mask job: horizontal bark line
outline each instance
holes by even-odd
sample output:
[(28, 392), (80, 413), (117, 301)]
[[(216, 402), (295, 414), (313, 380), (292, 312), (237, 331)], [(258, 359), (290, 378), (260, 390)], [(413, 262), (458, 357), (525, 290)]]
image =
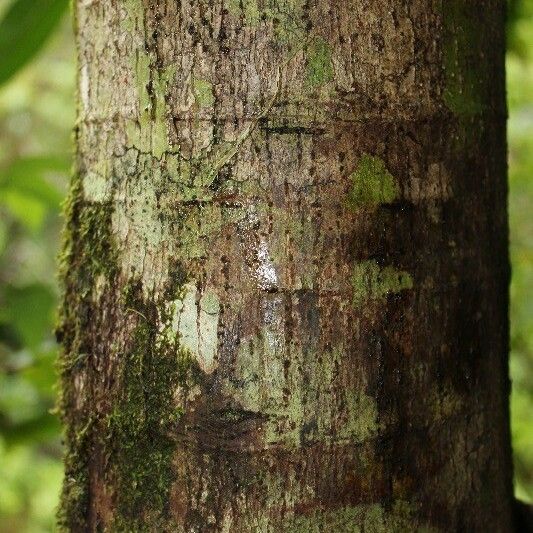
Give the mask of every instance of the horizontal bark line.
[[(282, 128), (286, 127), (301, 128), (319, 128), (330, 123), (363, 124), (369, 122), (388, 124), (397, 122), (406, 123), (433, 123), (442, 121), (444, 123), (456, 123), (458, 115), (444, 107), (434, 112), (415, 114), (410, 115), (406, 113), (388, 117), (386, 113), (371, 113), (364, 115), (359, 114), (351, 118), (337, 116), (329, 110), (328, 119), (320, 120), (309, 119), (306, 123), (306, 116), (288, 115), (272, 115), (276, 121), (294, 121), (286, 125), (274, 126)], [(211, 115), (203, 116), (194, 114), (186, 115), (167, 115), (168, 121), (181, 122), (188, 124), (192, 122), (215, 124), (226, 124), (238, 121), (244, 124), (255, 122), (262, 113), (248, 114), (223, 115), (213, 112)], [(89, 125), (98, 124), (116, 124), (122, 121), (138, 121), (137, 115), (116, 115), (111, 117), (101, 117), (85, 116), (78, 118), (77, 125), (85, 124)], [(507, 110), (488, 110), (484, 112), (468, 115), (472, 119), (495, 119), (506, 121), (509, 115)], [(316, 133), (323, 134), (320, 130)], [(262, 128), (259, 124), (259, 129), (266, 129)]]
[[(490, 414), (487, 408), (466, 409), (462, 407), (455, 412), (448, 414), (441, 414), (436, 420), (428, 420), (436, 414), (427, 412), (428, 419), (426, 423), (419, 423), (408, 422), (404, 420), (400, 423), (389, 420), (384, 421), (383, 418), (391, 419), (393, 411), (386, 417), (383, 413), (377, 412), (376, 425), (385, 422), (383, 430), (377, 429), (374, 435), (361, 439), (355, 439), (351, 437), (336, 437), (333, 431), (330, 435), (323, 435), (321, 439), (305, 440), (297, 445), (288, 445), (283, 441), (258, 446), (246, 441), (248, 431), (238, 431), (238, 425), (220, 421), (220, 427), (217, 434), (211, 434), (211, 428), (207, 425), (203, 427), (198, 425), (185, 428), (183, 431), (178, 430), (172, 437), (178, 446), (183, 446), (191, 451), (222, 451), (230, 453), (248, 453), (252, 455), (262, 452), (271, 452), (289, 455), (299, 454), (298, 450), (318, 448), (335, 449), (349, 449), (367, 446), (370, 443), (397, 438), (398, 431), (404, 435), (417, 435), (421, 437), (432, 431), (439, 431), (449, 426), (451, 422), (459, 422), (472, 417)], [(272, 417), (267, 413), (256, 412), (252, 414), (259, 420), (266, 421)], [(231, 435), (232, 438), (224, 437), (223, 431), (235, 431), (236, 435)], [(258, 430), (254, 427), (253, 432)]]

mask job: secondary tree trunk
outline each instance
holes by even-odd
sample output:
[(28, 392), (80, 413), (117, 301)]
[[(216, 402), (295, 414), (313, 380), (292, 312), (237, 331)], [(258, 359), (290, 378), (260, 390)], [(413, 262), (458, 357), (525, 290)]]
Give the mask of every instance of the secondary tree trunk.
[(59, 516), (60, 526), (71, 531), (278, 532), (510, 531), (512, 482), (508, 421), (507, 325), (508, 284), (504, 62), (504, 0), (76, 0), (75, 9), (79, 62), (79, 110), (76, 171), (68, 204), (63, 267), (65, 298), (57, 333), (63, 344), (61, 413), (66, 424), (66, 473)]

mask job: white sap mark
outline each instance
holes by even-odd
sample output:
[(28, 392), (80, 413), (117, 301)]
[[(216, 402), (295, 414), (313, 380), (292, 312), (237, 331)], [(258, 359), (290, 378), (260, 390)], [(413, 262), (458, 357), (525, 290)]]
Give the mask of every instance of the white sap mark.
[(180, 337), (180, 344), (196, 355), (200, 367), (207, 373), (212, 373), (216, 366), (215, 362), (218, 340), (218, 327), (220, 308), (218, 297), (214, 291), (207, 290), (202, 293), (198, 292), (195, 283), (190, 283), (185, 286), (185, 295), (183, 299), (176, 302), (173, 325)]
[(260, 225), (260, 220), (254, 206), (249, 206), (245, 217), (239, 225), (242, 236), (241, 246), (243, 250), (252, 275), (260, 289), (270, 291), (277, 288), (278, 282), (278, 277), (274, 263), (271, 259), (267, 243), (265, 239), (257, 235)]
[(267, 290), (277, 287), (278, 279), (275, 266), (270, 257), (267, 244), (264, 240), (261, 240), (257, 252), (257, 266), (255, 272), (256, 277), (259, 283), (260, 288)]

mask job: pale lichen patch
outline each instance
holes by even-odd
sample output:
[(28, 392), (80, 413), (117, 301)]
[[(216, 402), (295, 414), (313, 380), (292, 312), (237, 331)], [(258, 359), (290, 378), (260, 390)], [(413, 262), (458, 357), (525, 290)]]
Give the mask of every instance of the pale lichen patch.
[[(143, 289), (147, 295), (157, 287), (163, 287), (167, 279), (167, 262), (172, 252), (168, 238), (168, 228), (161, 217), (157, 204), (157, 198), (155, 182), (160, 174), (160, 170), (151, 170), (147, 162), (146, 168), (138, 170), (143, 173), (153, 172), (151, 181), (140, 179), (130, 183), (125, 183), (116, 191), (115, 209), (113, 213), (113, 229), (118, 238), (121, 258), (120, 263), (123, 274), (127, 278), (135, 277), (142, 280)], [(166, 250), (169, 254), (161, 254), (162, 249)]]
[(181, 345), (197, 358), (200, 368), (207, 373), (212, 373), (216, 367), (216, 358), (218, 342), (217, 336), (220, 311), (220, 304), (217, 294), (209, 289), (200, 294), (194, 282), (190, 282), (185, 286), (183, 299), (174, 302), (175, 306), (173, 321), (173, 329), (179, 336)]
[(83, 185), (84, 195), (87, 200), (91, 202), (97, 202), (102, 203), (110, 200), (112, 191), (112, 183), (110, 179), (108, 179), (108, 173), (106, 169), (102, 173), (95, 171), (86, 173), (88, 174), (83, 177)]
[(167, 87), (174, 77), (176, 70), (174, 65), (158, 71), (152, 67), (150, 55), (139, 51), (136, 57), (134, 68), (137, 81), (137, 88), (139, 96), (139, 104), (138, 117), (136, 121), (129, 121), (126, 129), (129, 146), (138, 148), (141, 152), (153, 154), (159, 160), (165, 152), (174, 150), (170, 144), (168, 134), (166, 98)]

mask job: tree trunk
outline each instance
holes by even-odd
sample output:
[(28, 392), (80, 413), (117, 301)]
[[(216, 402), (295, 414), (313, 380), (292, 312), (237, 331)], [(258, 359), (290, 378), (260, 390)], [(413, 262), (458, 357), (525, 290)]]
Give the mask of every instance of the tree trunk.
[(65, 297), (57, 333), (63, 344), (61, 413), (66, 424), (67, 466), (58, 523), (68, 531), (283, 532), (510, 531), (512, 491), (508, 409), (508, 283), (504, 61), (504, 0), (101, 0), (76, 0), (75, 9), (79, 62), (79, 106), (76, 171), (67, 208), (63, 270)]

